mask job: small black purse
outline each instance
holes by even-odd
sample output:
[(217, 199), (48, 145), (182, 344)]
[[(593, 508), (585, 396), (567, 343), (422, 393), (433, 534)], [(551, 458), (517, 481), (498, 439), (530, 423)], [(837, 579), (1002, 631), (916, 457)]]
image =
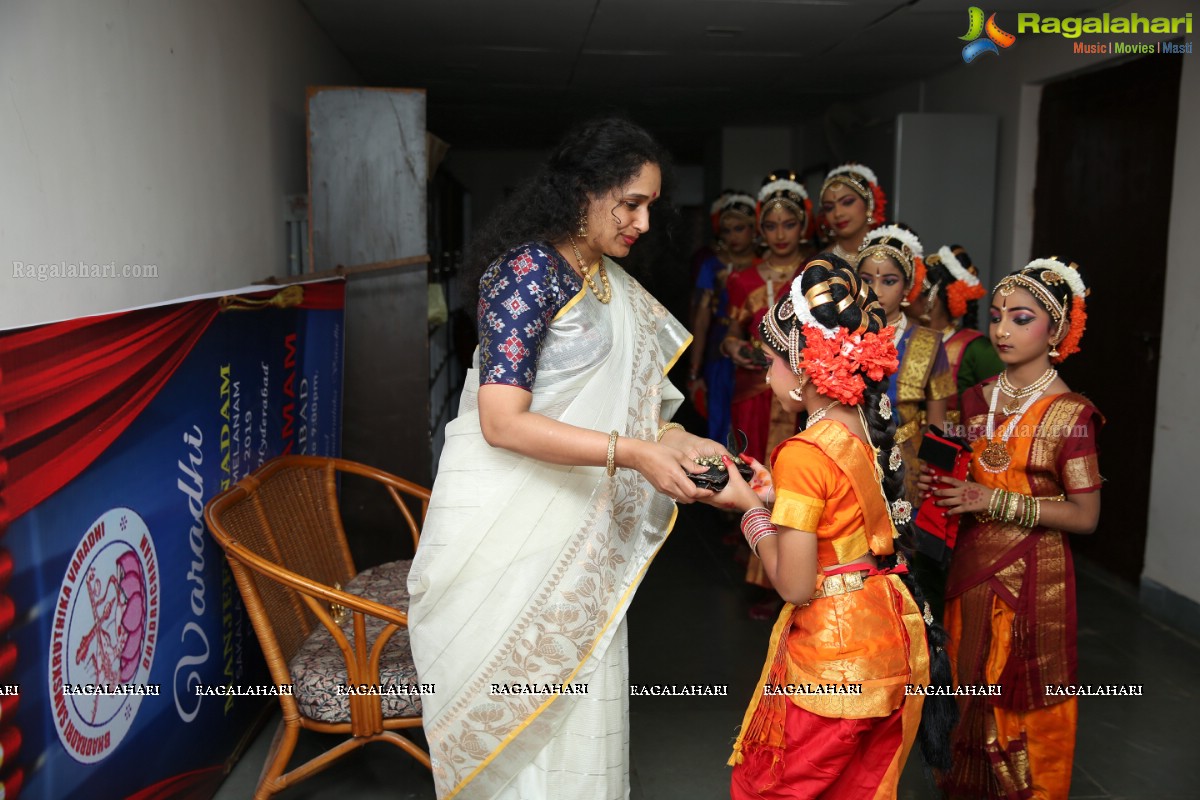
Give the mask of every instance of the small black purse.
[[(695, 463), (708, 467), (705, 472), (689, 473), (689, 478), (700, 488), (720, 492), (727, 485), (729, 478), (728, 469), (720, 456), (705, 456), (694, 459)], [(744, 432), (738, 430), (730, 432), (727, 442), (727, 449), (732, 453), (743, 453), (748, 445), (748, 438)], [(749, 481), (753, 475), (753, 469), (740, 456), (734, 455), (733, 460), (736, 469), (745, 480)]]

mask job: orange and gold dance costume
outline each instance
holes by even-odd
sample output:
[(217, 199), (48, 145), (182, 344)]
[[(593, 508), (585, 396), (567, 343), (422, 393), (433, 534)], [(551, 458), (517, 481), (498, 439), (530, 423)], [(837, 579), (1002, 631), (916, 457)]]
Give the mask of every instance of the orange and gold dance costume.
[[(748, 709), (730, 763), (734, 768), (731, 792), (734, 799), (762, 797), (865, 798), (895, 797), (896, 785), (920, 723), (923, 697), (906, 695), (906, 685), (929, 683), (928, 655), (923, 617), (900, 578), (858, 565), (840, 572), (838, 566), (867, 554), (891, 555), (895, 530), (877, 478), (874, 452), (839, 422), (824, 421), (782, 443), (773, 454), (773, 475), (777, 497), (771, 519), (779, 526), (816, 533), (819, 569), (817, 595), (802, 607), (786, 603), (774, 627), (761, 679)], [(833, 692), (774, 694), (772, 686), (835, 686)]]
[[(1077, 699), (1046, 695), (1046, 685), (1077, 684), (1076, 618), (1073, 565), (1066, 533), (980, 517), (964, 517), (947, 585), (946, 621), (956, 682), (961, 685), (1001, 684), (1000, 697), (966, 696), (960, 703), (962, 718), (954, 738), (954, 766), (944, 785), (951, 798), (971, 799), (1068, 798), (1077, 718)], [(1095, 436), (1104, 419), (1087, 398), (1070, 392), (1041, 398), (1029, 408), (1006, 445), (1011, 460), (1006, 470), (994, 474), (980, 467), (979, 458), (989, 441), (984, 433), (988, 409), (981, 384), (963, 395), (963, 411), (973, 452), (971, 479), (983, 486), (1055, 501), (1067, 495), (1097, 491), (1100, 487)], [(997, 429), (1003, 429), (1004, 418), (996, 419)]]

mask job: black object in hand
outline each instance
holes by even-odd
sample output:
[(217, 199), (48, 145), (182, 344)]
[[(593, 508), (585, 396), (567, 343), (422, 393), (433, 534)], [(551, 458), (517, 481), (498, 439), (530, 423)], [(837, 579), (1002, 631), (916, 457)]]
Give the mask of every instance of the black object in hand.
[(944, 437), (943, 431), (932, 425), (928, 432), (923, 437), (918, 452), (919, 459), (948, 473), (953, 471), (957, 457), (962, 448), (959, 444)]
[[(728, 469), (720, 456), (707, 456), (695, 459), (696, 463), (707, 467), (706, 472), (694, 473), (689, 473), (689, 477), (700, 489), (710, 489), (715, 492), (719, 492), (725, 488), (729, 479)], [(727, 449), (732, 453), (744, 452), (748, 444), (748, 438), (744, 432), (737, 430), (730, 433), (727, 443)], [(734, 466), (744, 479), (749, 481), (753, 475), (753, 469), (736, 454), (733, 458)]]
[(756, 366), (765, 369), (769, 367), (771, 363), (770, 358), (761, 349), (750, 344), (743, 344), (739, 349), (739, 355), (744, 359)]

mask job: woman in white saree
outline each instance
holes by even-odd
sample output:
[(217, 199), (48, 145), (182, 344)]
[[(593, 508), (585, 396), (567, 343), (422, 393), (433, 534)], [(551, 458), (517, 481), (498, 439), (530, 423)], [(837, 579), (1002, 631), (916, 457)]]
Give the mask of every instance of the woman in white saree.
[(712, 496), (687, 478), (697, 456), (725, 453), (723, 448), (667, 422), (683, 398), (665, 376), (691, 339), (681, 325), (609, 256), (622, 257), (649, 227), (650, 207), (660, 197), (663, 151), (644, 130), (622, 119), (604, 119), (579, 127), (564, 139), (535, 178), (510, 199), (482, 232), (479, 316), (480, 345), (462, 395), (458, 417), (450, 423), (419, 550), (409, 577), (411, 642), (420, 681), (435, 687), (422, 701), (438, 797), (613, 800), (628, 796), (628, 667), (624, 616), (632, 596), (674, 522), (675, 504)]

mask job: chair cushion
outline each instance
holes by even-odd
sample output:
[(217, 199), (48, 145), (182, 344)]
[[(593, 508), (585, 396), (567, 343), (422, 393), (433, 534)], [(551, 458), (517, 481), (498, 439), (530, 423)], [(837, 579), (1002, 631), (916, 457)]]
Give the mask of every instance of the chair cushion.
[[(329, 723), (349, 723), (350, 713), (347, 686), (347, 668), (340, 649), (329, 631), (322, 624), (312, 632), (289, 664), (293, 680), (293, 693), (301, 713), (310, 718)], [(422, 707), (417, 689), (417, 676), (410, 649), (408, 629), (402, 627), (391, 635), (380, 659), (380, 696), (384, 718), (420, 716)], [(411, 560), (391, 562), (364, 570), (343, 587), (343, 591), (407, 612), (409, 598), (406, 583)], [(368, 615), (365, 619), (369, 648), (388, 622)], [(347, 612), (341, 628), (353, 648), (353, 615)]]

